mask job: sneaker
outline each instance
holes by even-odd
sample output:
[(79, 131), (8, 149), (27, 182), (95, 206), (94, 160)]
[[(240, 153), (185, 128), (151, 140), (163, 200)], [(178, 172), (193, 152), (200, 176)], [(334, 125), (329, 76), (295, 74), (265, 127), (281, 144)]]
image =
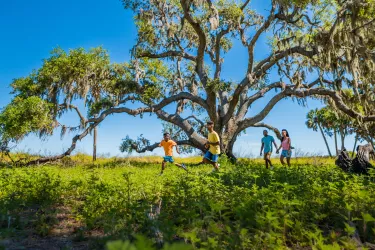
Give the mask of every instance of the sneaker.
[(218, 167), (220, 167), (220, 164), (218, 162)]
[(162, 172), (158, 175), (161, 176), (163, 175), (163, 172)]
[(185, 164), (181, 164), (182, 168), (187, 171), (187, 169)]
[(273, 170), (275, 168), (272, 166), (270, 166), (270, 170)]

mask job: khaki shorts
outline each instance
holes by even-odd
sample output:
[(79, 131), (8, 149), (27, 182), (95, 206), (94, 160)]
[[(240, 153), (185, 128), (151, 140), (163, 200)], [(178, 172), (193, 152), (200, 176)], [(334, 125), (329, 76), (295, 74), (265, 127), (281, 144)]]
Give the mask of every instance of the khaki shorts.
[(266, 152), (268, 153), (264, 153), (264, 160), (269, 159), (270, 159), (270, 157), (272, 153), (273, 152)]

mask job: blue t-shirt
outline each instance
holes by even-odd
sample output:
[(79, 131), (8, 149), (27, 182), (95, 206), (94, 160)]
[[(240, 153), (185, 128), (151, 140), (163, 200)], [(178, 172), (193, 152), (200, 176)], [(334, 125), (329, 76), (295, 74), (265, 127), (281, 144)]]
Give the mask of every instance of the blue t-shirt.
[(272, 152), (272, 143), (274, 142), (274, 138), (272, 136), (268, 135), (268, 136), (263, 137), (261, 141), (263, 144), (264, 142), (264, 153)]

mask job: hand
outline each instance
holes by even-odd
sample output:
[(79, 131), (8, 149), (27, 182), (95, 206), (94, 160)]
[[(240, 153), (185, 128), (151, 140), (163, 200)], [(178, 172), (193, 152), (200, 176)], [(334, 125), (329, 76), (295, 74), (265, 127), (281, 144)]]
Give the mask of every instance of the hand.
[(207, 142), (205, 145), (205, 147), (207, 150), (210, 146), (211, 145)]
[(260, 152), (260, 156), (262, 156), (262, 152)]
[(276, 154), (279, 154), (279, 150), (278, 151), (277, 149)]
[(179, 154), (180, 154), (180, 151), (178, 150), (175, 151)]

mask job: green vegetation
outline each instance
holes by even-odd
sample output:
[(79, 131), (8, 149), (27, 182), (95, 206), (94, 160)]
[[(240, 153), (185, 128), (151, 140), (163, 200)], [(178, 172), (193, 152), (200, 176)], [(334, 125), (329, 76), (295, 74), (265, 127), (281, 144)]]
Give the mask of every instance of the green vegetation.
[[(313, 158), (297, 159), (297, 164), (288, 169), (279, 165), (273, 170), (266, 170), (260, 160), (241, 160), (236, 167), (222, 158), (220, 173), (210, 173), (211, 167), (190, 167), (189, 174), (173, 166), (167, 167), (164, 176), (158, 176), (161, 166), (154, 161), (159, 158), (129, 159), (100, 159), (94, 164), (76, 164), (77, 160), (86, 161), (83, 155), (65, 159), (60, 165), (25, 168), (0, 168), (0, 241), (14, 237), (23, 238), (25, 230), (32, 228), (34, 234), (52, 237), (62, 208), (69, 212), (70, 224), (77, 225), (73, 233), (75, 242), (89, 242), (89, 249), (102, 249), (106, 243), (108, 249), (155, 249), (162, 247), (156, 243), (162, 238), (165, 249), (183, 249), (180, 244), (187, 244), (186, 249), (301, 249), (309, 245), (314, 249), (357, 249), (358, 239), (364, 244), (375, 243), (375, 190), (374, 175), (360, 176), (346, 174), (333, 165), (332, 160), (325, 158)], [(178, 161), (197, 162), (198, 158), (191, 159), (178, 159)], [(160, 214), (155, 213), (160, 206)], [(149, 213), (154, 213), (153, 220)]]

